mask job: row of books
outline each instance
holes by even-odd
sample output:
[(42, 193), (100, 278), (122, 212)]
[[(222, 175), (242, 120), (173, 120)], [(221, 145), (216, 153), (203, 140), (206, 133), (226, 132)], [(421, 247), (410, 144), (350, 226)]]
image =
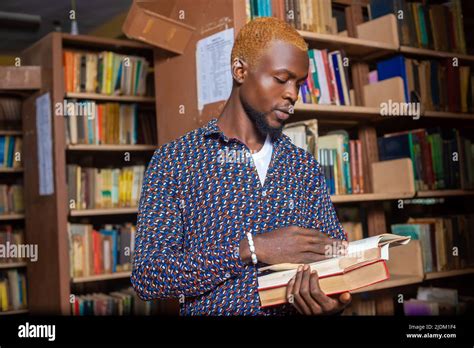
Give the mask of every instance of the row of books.
[(68, 197), (71, 209), (113, 208), (124, 207), (137, 207), (145, 169), (144, 165), (127, 166), (120, 168), (105, 168), (83, 167), (76, 164), (68, 164), (67, 169)]
[(71, 312), (73, 316), (106, 315), (123, 316), (134, 315), (138, 316), (158, 314), (159, 308), (159, 303), (156, 301), (143, 301), (137, 296), (133, 288), (131, 287), (109, 293), (94, 293), (83, 295), (74, 295), (74, 302), (71, 303)]
[(366, 190), (364, 182), (364, 169), (362, 163), (362, 148), (360, 140), (350, 140), (348, 132), (344, 130), (337, 130), (331, 131), (322, 137), (318, 135), (317, 119), (286, 124), (283, 131), (295, 145), (300, 147), (312, 154), (320, 163), (321, 169), (324, 174), (330, 194), (355, 194), (364, 193)]
[(22, 141), (22, 137), (12, 136), (0, 136), (0, 168), (17, 168), (21, 167), (21, 159)]
[(469, 133), (461, 130), (450, 128), (435, 127), (424, 129), (424, 128), (386, 134), (378, 139), (379, 158), (381, 161), (402, 158), (412, 158), (413, 168), (416, 190), (455, 189), (474, 189), (474, 151), (473, 147), (474, 141)]
[(68, 223), (70, 262), (70, 271), (71, 277), (80, 277), (128, 271), (131, 271), (131, 258), (133, 253), (136, 229), (134, 225), (130, 223), (126, 223), (121, 225), (105, 225), (100, 228), (95, 229), (93, 225), (89, 224)]
[(350, 83), (348, 71), (348, 67), (344, 64), (346, 55), (343, 50), (329, 52), (325, 48), (324, 50), (308, 49), (309, 61), (309, 71), (307, 79), (300, 88), (300, 99), (303, 103), (320, 104), (351, 105), (350, 90)]
[(337, 34), (337, 25), (336, 20), (332, 14), (332, 7), (331, 0), (246, 0), (246, 9), (247, 19), (250, 20), (259, 17), (268, 17), (272, 16), (283, 20), (299, 30), (309, 31), (328, 34)]
[(398, 76), (404, 80), (405, 101), (414, 102), (421, 102), (425, 110), (460, 112), (474, 112), (474, 73), (469, 66), (461, 66), (453, 65), (452, 59), (436, 60), (422, 60), (410, 59), (401, 55), (377, 62), (377, 73), (379, 81)]
[(93, 101), (86, 101), (80, 102), (69, 100), (67, 102), (81, 103), (81, 109), (91, 111), (91, 115), (67, 115), (66, 120), (66, 137), (69, 144), (156, 144), (156, 128), (154, 118), (149, 115), (145, 112), (140, 112), (138, 104), (101, 103), (97, 103)]
[(408, 316), (427, 316), (450, 315), (459, 315), (471, 313), (474, 308), (474, 297), (470, 296), (459, 295), (458, 290), (457, 289), (433, 287), (418, 287), (416, 298), (410, 299), (403, 303), (404, 314)]
[(454, 215), (437, 217), (421, 218), (410, 218), (406, 224), (395, 224), (391, 226), (391, 231), (396, 234), (405, 236), (409, 236), (414, 240), (420, 240), (423, 259), (424, 272), (432, 272), (466, 268), (474, 265), (474, 256), (472, 253), (474, 246), (474, 215)]
[(109, 51), (103, 51), (99, 53), (82, 51), (64, 50), (63, 56), (64, 76), (64, 81), (66, 92), (79, 92), (96, 93), (112, 95), (131, 95), (142, 96), (146, 94), (146, 77), (148, 72), (149, 64), (147, 60), (143, 57), (133, 56), (128, 56)]
[(402, 44), (415, 47), (431, 48), (436, 50), (466, 53), (466, 44), (462, 11), (461, 0), (451, 0), (444, 3), (432, 4), (428, 4), (420, 2), (411, 2), (404, 0), (371, 0), (370, 4), (372, 19), (394, 13), (397, 18), (399, 36)]
[(24, 209), (23, 186), (21, 185), (10, 185), (0, 184), (0, 214), (19, 213), (23, 213)]
[(377, 315), (377, 310), (376, 301), (373, 299), (365, 299), (355, 295), (352, 299), (350, 306), (346, 307), (346, 308), (341, 315), (346, 316), (373, 316)]
[(27, 290), (26, 277), (24, 273), (20, 272), (16, 269), (10, 269), (6, 271), (0, 271), (0, 312), (10, 311), (24, 309), (27, 307)]
[[(18, 246), (24, 244), (24, 231), (21, 229), (15, 227), (15, 228), (11, 225), (0, 225), (0, 246), (4, 246), (5, 250), (10, 246), (14, 245)], [(0, 264), (5, 263), (19, 262), (23, 260), (19, 257), (4, 257), (4, 253), (0, 253)]]
[(21, 98), (1, 95), (0, 98), (0, 125), (2, 129), (21, 129), (21, 107), (22, 103)]

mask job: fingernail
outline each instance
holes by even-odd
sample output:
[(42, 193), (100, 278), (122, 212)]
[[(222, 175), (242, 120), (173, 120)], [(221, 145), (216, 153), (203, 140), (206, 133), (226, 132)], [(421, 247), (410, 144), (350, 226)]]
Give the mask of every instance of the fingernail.
[(309, 269), (309, 265), (305, 265), (304, 268), (305, 272), (306, 271)]
[(300, 266), (298, 266), (298, 270), (296, 271), (301, 272), (303, 268), (300, 264)]

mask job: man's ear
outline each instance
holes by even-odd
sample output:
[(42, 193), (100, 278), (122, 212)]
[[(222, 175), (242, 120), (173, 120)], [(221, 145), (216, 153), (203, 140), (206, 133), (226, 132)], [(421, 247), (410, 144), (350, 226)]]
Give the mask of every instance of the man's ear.
[(247, 75), (248, 71), (248, 64), (244, 61), (239, 58), (234, 58), (233, 62), (232, 63), (231, 70), (233, 78), (237, 83), (242, 84), (244, 81)]

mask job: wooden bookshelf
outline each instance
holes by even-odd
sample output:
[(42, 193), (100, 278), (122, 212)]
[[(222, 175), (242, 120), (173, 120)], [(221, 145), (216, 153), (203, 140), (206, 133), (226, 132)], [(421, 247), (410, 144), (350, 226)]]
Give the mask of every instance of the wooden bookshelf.
[[(50, 195), (39, 195), (36, 122), (34, 115), (34, 99), (25, 107), (24, 129), (32, 135), (25, 140), (24, 146), (29, 149), (24, 158), (25, 170), (29, 175), (25, 179), (25, 189), (29, 193), (26, 207), (27, 223), (31, 231), (30, 242), (38, 245), (41, 257), (29, 266), (29, 281), (35, 285), (29, 296), (30, 313), (70, 315), (70, 304), (69, 299), (72, 284), (85, 282), (95, 286), (98, 279), (102, 282), (126, 276), (120, 273), (95, 277), (72, 278), (70, 272), (68, 229), (68, 223), (93, 219), (94, 225), (110, 224), (110, 219), (114, 218), (114, 223), (125, 222), (134, 222), (136, 218), (137, 208), (69, 210), (67, 178), (67, 164), (76, 164), (91, 163), (100, 154), (115, 167), (121, 167), (125, 165), (122, 158), (118, 160), (117, 156), (109, 156), (110, 152), (135, 151), (132, 161), (126, 164), (147, 163), (157, 145), (68, 145), (66, 137), (66, 118), (54, 116), (54, 108), (51, 114), (52, 150), (54, 193)], [(93, 37), (84, 35), (73, 35), (54, 32), (47, 35), (22, 53), (22, 61), (29, 64), (41, 65), (43, 70), (49, 72), (49, 78), (43, 82), (40, 94), (49, 92), (52, 107), (58, 103), (63, 103), (64, 98), (95, 100), (101, 102), (136, 103), (147, 110), (157, 106), (157, 100), (153, 97), (104, 95), (92, 93), (66, 93), (63, 72), (63, 51), (67, 49), (77, 49), (96, 52), (107, 50), (123, 54), (146, 57), (153, 67), (167, 52), (135, 41)]]
[(82, 277), (80, 277), (72, 278), (72, 283), (83, 283), (90, 282), (105, 281), (114, 279), (118, 279), (127, 278), (131, 276), (131, 272), (117, 272), (115, 273), (105, 274)]
[(144, 144), (128, 145), (112, 145), (106, 144), (96, 145), (80, 144), (75, 145), (67, 145), (67, 150), (70, 151), (129, 151), (154, 151), (159, 147), (156, 145), (148, 145)]
[(0, 173), (21, 173), (23, 172), (23, 168), (19, 167), (17, 168), (0, 168)]
[(333, 119), (335, 118), (349, 120), (365, 121), (372, 120), (378, 117), (381, 117), (379, 108), (359, 106), (340, 106), (334, 105), (314, 104), (296, 103), (294, 109), (295, 113), (306, 114), (310, 114), (312, 118), (317, 118), (318, 120)]
[(0, 130), (0, 136), (22, 136), (23, 134), (21, 130)]
[(474, 190), (473, 190), (452, 189), (454, 190), (437, 190), (423, 191), (419, 191), (416, 193), (416, 197), (422, 198), (439, 197), (460, 196), (465, 196), (474, 195)]
[(72, 216), (94, 216), (111, 215), (134, 214), (138, 213), (137, 212), (137, 207), (132, 207), (128, 208), (114, 208), (94, 209), (72, 210), (71, 210), (69, 215)]
[(155, 103), (155, 97), (139, 96), (117, 95), (109, 95), (93, 93), (75, 93), (69, 92), (65, 94), (66, 98), (75, 99), (81, 99), (103, 101), (111, 101), (123, 103), (123, 102), (138, 103)]

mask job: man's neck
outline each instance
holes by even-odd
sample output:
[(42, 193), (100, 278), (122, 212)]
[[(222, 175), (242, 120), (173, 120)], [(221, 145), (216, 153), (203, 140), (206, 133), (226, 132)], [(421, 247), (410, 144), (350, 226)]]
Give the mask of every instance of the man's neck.
[(217, 121), (217, 125), (222, 132), (229, 138), (237, 138), (246, 145), (253, 153), (258, 151), (263, 147), (266, 137), (260, 134), (251, 119), (247, 115), (238, 97), (236, 89), (233, 89), (230, 97), (224, 107), (224, 108)]

